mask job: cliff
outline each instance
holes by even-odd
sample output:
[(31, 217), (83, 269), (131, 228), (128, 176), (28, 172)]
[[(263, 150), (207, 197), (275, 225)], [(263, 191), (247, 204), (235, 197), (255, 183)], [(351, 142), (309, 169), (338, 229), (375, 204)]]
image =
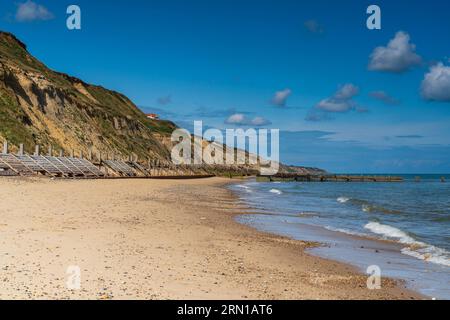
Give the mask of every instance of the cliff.
[(95, 85), (90, 85), (76, 78), (51, 70), (31, 55), (24, 44), (10, 33), (0, 32), (0, 140), (7, 139), (13, 147), (23, 142), (26, 150), (31, 153), (37, 143), (43, 146), (53, 146), (54, 150), (60, 149), (69, 152), (73, 150), (87, 152), (90, 147), (94, 152), (98, 152), (127, 156), (133, 153), (142, 158), (169, 159), (170, 155), (168, 148), (162, 143), (160, 138), (168, 137), (175, 127), (173, 123), (163, 120), (157, 121), (148, 119), (128, 98), (121, 94)]
[[(113, 155), (117, 157), (127, 158), (131, 155), (137, 156), (142, 161), (149, 159), (169, 162), (171, 146), (170, 135), (177, 126), (168, 120), (151, 120), (123, 94), (90, 84), (71, 76), (51, 70), (29, 53), (25, 44), (9, 33), (0, 31), (0, 144), (7, 139), (13, 152), (20, 144), (24, 144), (25, 152), (32, 153), (35, 145), (41, 145), (44, 149), (51, 146), (55, 152), (62, 150), (67, 154), (74, 150), (86, 154), (91, 150), (93, 154)], [(204, 171), (216, 174), (243, 173), (257, 173), (258, 165), (242, 166), (202, 166)], [(298, 167), (281, 166), (283, 171), (303, 170)], [(246, 152), (236, 150), (238, 157), (246, 157)], [(313, 172), (317, 169), (304, 169)], [(203, 147), (208, 144), (204, 140)]]

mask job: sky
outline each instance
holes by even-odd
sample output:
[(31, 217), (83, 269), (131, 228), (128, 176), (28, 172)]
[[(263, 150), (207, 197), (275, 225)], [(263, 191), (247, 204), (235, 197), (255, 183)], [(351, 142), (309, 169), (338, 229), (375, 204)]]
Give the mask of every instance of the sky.
[[(51, 68), (123, 93), (146, 112), (155, 112), (183, 127), (191, 128), (194, 120), (202, 120), (205, 127), (224, 128), (280, 128), (280, 158), (283, 163), (319, 167), (338, 173), (450, 173), (450, 2), (442, 0), (415, 1), (407, 0), (386, 1), (342, 0), (291, 1), (183, 0), (113, 1), (15, 0), (0, 2), (0, 29), (11, 32), (28, 45), (29, 51)], [(81, 10), (81, 30), (69, 30), (66, 26), (67, 6), (77, 4)], [(381, 30), (369, 30), (366, 25), (367, 7), (375, 3), (381, 10)]]

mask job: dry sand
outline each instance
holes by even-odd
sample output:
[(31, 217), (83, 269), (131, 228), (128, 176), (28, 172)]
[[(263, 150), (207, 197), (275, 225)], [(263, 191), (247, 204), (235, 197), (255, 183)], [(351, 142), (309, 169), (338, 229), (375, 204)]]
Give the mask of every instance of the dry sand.
[[(194, 180), (65, 180), (0, 178), (1, 205), (0, 215), (0, 299), (401, 299), (422, 298), (418, 294), (408, 291), (395, 281), (383, 279), (382, 290), (367, 290), (366, 277), (349, 266), (309, 255), (303, 251), (310, 244), (258, 232), (235, 222), (233, 218), (242, 209), (230, 191), (222, 186), (231, 180), (217, 178)], [(78, 266), (81, 271), (81, 290), (69, 290), (66, 284), (69, 275), (65, 273), (69, 266)]]

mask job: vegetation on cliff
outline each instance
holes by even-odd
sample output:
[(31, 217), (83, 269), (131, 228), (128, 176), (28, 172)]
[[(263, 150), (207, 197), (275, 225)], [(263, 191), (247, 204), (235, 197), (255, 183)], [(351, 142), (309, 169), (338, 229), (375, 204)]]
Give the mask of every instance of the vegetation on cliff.
[(51, 70), (31, 55), (24, 44), (10, 33), (0, 31), (0, 140), (8, 140), (13, 147), (17, 147), (20, 143), (24, 143), (26, 150), (30, 152), (34, 149), (34, 145), (51, 146), (56, 150), (60, 149), (66, 152), (73, 150), (87, 152), (89, 148), (96, 152), (127, 156), (133, 153), (141, 158), (168, 159), (171, 154), (161, 138), (168, 137), (176, 126), (169, 121), (148, 119), (128, 98), (121, 94), (98, 86), (88, 84), (76, 78)]
[[(99, 154), (127, 158), (132, 155), (143, 161), (147, 159), (169, 161), (172, 144), (170, 137), (177, 125), (167, 120), (149, 120), (144, 113), (123, 94), (90, 84), (69, 75), (51, 70), (29, 53), (25, 44), (9, 33), (0, 31), (0, 143), (7, 139), (13, 151), (23, 143), (26, 152), (33, 153), (35, 144), (45, 148), (50, 147), (57, 152), (62, 149), (66, 154), (73, 151), (86, 153), (90, 150), (94, 155)], [(208, 172), (223, 175), (231, 174), (229, 166), (203, 166)], [(257, 173), (258, 165), (236, 166), (231, 170), (235, 173)], [(298, 167), (281, 166), (282, 170), (288, 172), (303, 170)]]

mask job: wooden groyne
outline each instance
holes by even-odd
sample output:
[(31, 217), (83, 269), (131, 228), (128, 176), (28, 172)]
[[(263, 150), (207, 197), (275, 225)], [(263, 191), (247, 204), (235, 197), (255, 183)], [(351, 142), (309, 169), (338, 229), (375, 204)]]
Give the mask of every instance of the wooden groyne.
[(315, 175), (287, 173), (281, 173), (271, 176), (257, 176), (257, 181), (289, 181), (312, 182), (402, 182), (403, 178), (396, 176), (388, 176), (366, 175)]
[(36, 146), (34, 154), (26, 154), (22, 143), (17, 153), (10, 153), (8, 149), (8, 143), (4, 141), (3, 150), (0, 154), (0, 176), (36, 176), (41, 175), (60, 178), (89, 178), (93, 179), (108, 178), (147, 178), (170, 179), (181, 179), (204, 178), (214, 176), (199, 166), (176, 166), (169, 162), (156, 159), (150, 159), (144, 162), (139, 162), (136, 158), (131, 156), (126, 159), (119, 159), (115, 156), (103, 158), (100, 153), (95, 161), (90, 151), (86, 159), (82, 152), (76, 157), (72, 151), (67, 157), (61, 150), (57, 157), (50, 146), (47, 154), (41, 154), (39, 146)]

